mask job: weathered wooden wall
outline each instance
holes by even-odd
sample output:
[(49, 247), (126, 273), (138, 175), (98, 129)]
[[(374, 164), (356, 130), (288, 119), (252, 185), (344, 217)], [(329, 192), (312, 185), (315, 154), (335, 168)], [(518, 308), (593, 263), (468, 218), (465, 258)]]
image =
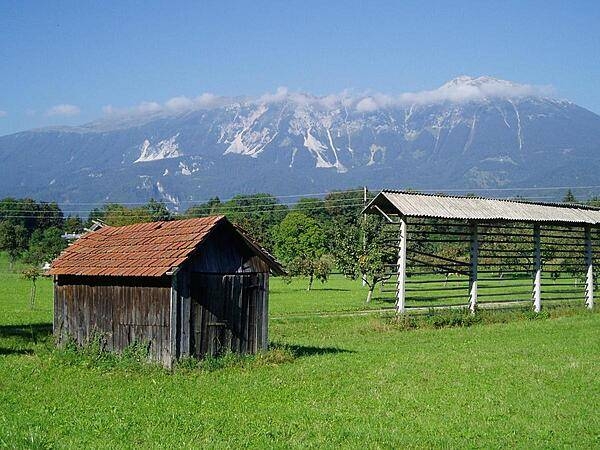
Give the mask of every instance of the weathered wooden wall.
[(268, 289), (269, 267), (261, 258), (257, 256), (238, 238), (228, 233), (216, 232), (187, 263), (182, 266), (177, 276), (178, 296), (177, 309), (177, 356), (200, 356), (215, 355), (228, 350), (243, 353), (253, 353), (268, 346)]
[(268, 346), (268, 312), (267, 275), (262, 273), (244, 274), (201, 274), (193, 273), (192, 278), (192, 287), (190, 319), (190, 354), (196, 357), (215, 356), (230, 351), (240, 353), (254, 353)]
[(55, 283), (54, 308), (54, 333), (61, 339), (71, 336), (80, 344), (85, 344), (97, 333), (101, 334), (105, 340), (107, 349), (121, 351), (135, 342), (148, 344), (150, 358), (169, 366), (171, 357), (170, 344), (170, 298), (171, 290), (170, 277), (156, 278), (94, 277), (59, 276)]
[(269, 266), (259, 257), (254, 254), (243, 242), (243, 240), (223, 227), (214, 231), (206, 242), (202, 244), (199, 250), (191, 259), (187, 265), (187, 270), (195, 272), (212, 273), (219, 273), (260, 272), (269, 273)]

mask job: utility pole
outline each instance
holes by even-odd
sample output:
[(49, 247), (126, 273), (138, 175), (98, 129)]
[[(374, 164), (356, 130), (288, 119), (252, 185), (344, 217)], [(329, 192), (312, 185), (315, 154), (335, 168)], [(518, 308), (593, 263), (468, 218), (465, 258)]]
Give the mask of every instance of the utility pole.
[[(367, 213), (363, 214), (363, 253), (367, 252), (366, 251), (366, 222), (367, 218), (366, 214)], [(367, 202), (367, 188), (365, 185), (363, 188), (363, 209), (366, 208)], [(366, 286), (367, 282), (367, 277), (365, 273), (363, 273), (362, 276), (362, 287)]]

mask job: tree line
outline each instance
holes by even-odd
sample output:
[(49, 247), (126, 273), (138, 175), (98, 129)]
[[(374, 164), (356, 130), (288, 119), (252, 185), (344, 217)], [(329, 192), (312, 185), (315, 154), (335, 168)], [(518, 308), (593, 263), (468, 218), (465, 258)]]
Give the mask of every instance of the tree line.
[[(268, 193), (238, 195), (224, 202), (215, 197), (205, 202), (191, 206), (183, 212), (175, 214), (162, 202), (151, 200), (146, 204), (132, 207), (116, 203), (109, 203), (91, 210), (87, 218), (64, 214), (56, 203), (37, 202), (31, 199), (19, 199), (7, 198), (0, 201), (0, 249), (8, 253), (11, 263), (20, 260), (33, 266), (38, 266), (55, 258), (67, 245), (64, 235), (68, 233), (80, 233), (97, 221), (112, 226), (121, 226), (135, 223), (201, 217), (212, 215), (225, 215), (268, 251), (275, 255), (286, 267), (291, 276), (302, 275), (308, 278), (307, 289), (311, 289), (315, 280), (326, 281), (332, 271), (338, 271), (351, 278), (363, 277), (368, 288), (369, 300), (376, 285), (386, 278), (389, 266), (397, 260), (396, 250), (386, 242), (385, 224), (382, 218), (370, 215), (365, 217), (361, 214), (364, 204), (362, 188), (353, 190), (332, 192), (321, 198), (304, 198), (289, 204)], [(458, 259), (466, 257), (450, 245), (439, 244), (430, 250)], [(574, 203), (578, 201), (569, 190), (563, 200)], [(587, 204), (600, 205), (600, 200), (594, 199)]]
[[(45, 203), (32, 200), (7, 198), (0, 201), (0, 250), (7, 251), (12, 264), (17, 260), (38, 266), (53, 259), (66, 247), (67, 243), (63, 236), (68, 233), (81, 233), (96, 221), (113, 227), (142, 222), (183, 219), (213, 215), (223, 215), (244, 230), (253, 239), (278, 258), (286, 267), (290, 276), (301, 275), (308, 277), (307, 289), (311, 289), (315, 280), (326, 281), (332, 270), (338, 270), (350, 277), (356, 277), (363, 273), (370, 273), (369, 284), (374, 286), (381, 279), (385, 264), (393, 260), (393, 254), (380, 251), (376, 239), (378, 234), (375, 230), (381, 225), (381, 219), (371, 216), (364, 220), (361, 214), (364, 204), (362, 188), (356, 190), (332, 192), (321, 198), (302, 198), (292, 204), (286, 204), (271, 194), (238, 195), (226, 201), (215, 197), (203, 203), (193, 205), (181, 213), (174, 214), (161, 202), (152, 199), (146, 204), (133, 207), (116, 203), (109, 203), (90, 211), (88, 217), (66, 216), (56, 203)], [(363, 245), (365, 234), (370, 242), (368, 246)]]

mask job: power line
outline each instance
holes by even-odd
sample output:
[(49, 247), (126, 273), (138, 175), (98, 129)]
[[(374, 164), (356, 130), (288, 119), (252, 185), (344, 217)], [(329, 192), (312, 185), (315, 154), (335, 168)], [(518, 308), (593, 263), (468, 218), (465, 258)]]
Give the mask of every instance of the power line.
[[(293, 206), (298, 204), (298, 202), (274, 203), (267, 204), (267, 203), (260, 204), (260, 201), (258, 205), (228, 205), (225, 203), (216, 204), (217, 207), (221, 206), (228, 211), (233, 211), (249, 209), (260, 207), (276, 208), (279, 206)], [(53, 214), (59, 216), (62, 211), (51, 211), (39, 210), (32, 208), (18, 208), (16, 209), (0, 209), (0, 215), (4, 212), (15, 213), (32, 213), (32, 215)], [(343, 203), (358, 201), (359, 199), (338, 198), (336, 199), (331, 199), (327, 200), (328, 206), (336, 206)], [(82, 209), (80, 210), (65, 210), (70, 213), (81, 212), (91, 212), (98, 211), (102, 212), (102, 210), (90, 209)], [(128, 210), (134, 214), (139, 214), (132, 210)], [(203, 206), (202, 204), (194, 206)], [(118, 205), (123, 206), (123, 204), (119, 204)]]
[[(316, 197), (330, 194), (341, 193), (345, 193), (362, 192), (362, 189), (353, 189), (349, 190), (334, 190), (326, 192), (293, 194), (289, 195), (277, 195), (268, 193), (267, 195), (273, 198), (279, 199), (282, 198), (293, 198), (304, 197), (302, 198)], [(70, 202), (48, 201), (41, 201), (38, 203), (50, 204), (55, 203), (59, 203), (64, 206), (67, 205), (101, 205), (109, 204), (132, 205), (146, 205), (150, 201), (142, 202), (121, 202), (109, 199), (101, 202)], [(196, 199), (191, 199), (179, 200), (179, 203), (206, 203), (218, 196), (215, 196), (210, 198)], [(262, 198), (254, 196), (258, 194), (246, 194), (238, 194), (244, 196), (243, 198)], [(236, 200), (237, 195), (235, 196), (224, 200), (219, 199), (222, 204), (232, 200)], [(160, 203), (164, 200), (155, 200)]]
[[(57, 211), (8, 210), (0, 211), (0, 218), (7, 219), (56, 219), (67, 218), (65, 214), (82, 213), (82, 217), (98, 210), (79, 210)], [(270, 205), (243, 205), (227, 207), (220, 209), (218, 208), (213, 212), (204, 215), (202, 216), (231, 213), (251, 215), (255, 213), (270, 212), (277, 212), (277, 207), (283, 207), (290, 210), (289, 206), (294, 206), (298, 203), (275, 203)], [(338, 199), (330, 201), (340, 202), (331, 204), (314, 206), (307, 206), (304, 210), (319, 210), (340, 207), (363, 207), (363, 202), (358, 200), (347, 202), (342, 202), (349, 199)], [(144, 212), (128, 209), (117, 213), (118, 217), (144, 217)], [(201, 215), (178, 213), (172, 213), (171, 217), (201, 217)], [(539, 200), (556, 198), (552, 196), (537, 196), (533, 197), (529, 196), (528, 199), (534, 199)], [(12, 214), (2, 214), (9, 211)], [(20, 214), (30, 212), (32, 214)], [(512, 197), (506, 197), (508, 200)]]
[[(275, 204), (273, 205), (260, 205), (263, 206), (270, 206), (268, 207), (256, 207), (251, 210), (243, 210), (231, 208), (226, 208), (221, 211), (218, 210), (213, 213), (206, 215), (213, 215), (221, 213), (233, 213), (250, 215), (255, 213), (264, 212), (276, 212), (276, 206), (286, 206), (286, 204)], [(0, 213), (0, 217), (5, 218), (18, 218), (25, 219), (29, 218), (33, 219), (40, 218), (62, 218), (63, 216), (56, 212), (46, 212), (50, 214), (44, 215), (45, 211), (40, 214), (31, 215), (19, 214), (4, 215)], [(355, 201), (348, 203), (338, 203), (331, 205), (326, 205), (312, 206), (305, 208), (307, 211), (326, 209), (341, 207), (363, 207), (363, 201)], [(141, 217), (144, 215), (139, 212), (130, 210), (118, 212), (118, 217)], [(174, 214), (173, 217), (186, 217), (189, 215), (183, 214)], [(83, 210), (79, 212), (92, 212)], [(248, 207), (250, 205), (244, 205), (244, 208)], [(294, 203), (289, 205), (296, 205)]]
[[(40, 210), (33, 208), (18, 208), (16, 209), (0, 209), (0, 216), (4, 213), (13, 213), (16, 215), (23, 213), (32, 213), (26, 216), (33, 218), (44, 217), (59, 217), (67, 212), (68, 214), (79, 213), (103, 212), (103, 209), (84, 209), (72, 210), (70, 209), (54, 211)], [(294, 206), (300, 204), (297, 202), (290, 202), (265, 204), (251, 205), (226, 205), (226, 201), (214, 205), (218, 207), (221, 206), (225, 212), (234, 212), (246, 210), (257, 211), (261, 211), (275, 209), (279, 206)], [(340, 198), (328, 199), (326, 207), (342, 206), (359, 201), (358, 196), (356, 199)], [(550, 199), (555, 198), (554, 196), (526, 196), (530, 199)], [(138, 215), (141, 213), (130, 209), (122, 212), (123, 214)], [(320, 206), (307, 206), (307, 208), (315, 209)], [(127, 204), (115, 203), (116, 205), (123, 206)], [(360, 192), (359, 191), (339, 191), (342, 192)], [(200, 207), (204, 204), (198, 204), (194, 206)], [(254, 200), (262, 200), (262, 198), (255, 198)], [(423, 192), (434, 192), (428, 190)], [(504, 197), (509, 199), (513, 197)]]
[[(586, 186), (547, 186), (543, 187), (539, 186), (504, 188), (454, 188), (450, 189), (446, 188), (436, 188), (418, 189), (415, 191), (424, 192), (494, 192), (498, 191), (513, 192), (531, 191), (560, 190), (569, 189), (573, 190), (586, 189), (600, 189), (600, 185), (590, 185)], [(63, 206), (74, 205), (98, 205), (102, 206), (108, 204), (133, 205), (146, 205), (150, 201), (142, 202), (121, 202), (110, 199), (99, 202), (70, 202), (48, 201), (41, 201), (38, 203), (47, 204), (59, 204)], [(362, 192), (362, 189), (352, 189), (350, 190), (336, 190), (324, 192), (292, 194), (287, 195), (267, 194), (275, 199), (289, 198), (301, 198), (316, 197), (336, 193), (347, 193)], [(206, 203), (218, 196), (208, 198), (179, 200), (179, 203)], [(220, 199), (221, 203), (225, 203), (229, 201), (234, 200), (236, 196), (223, 200)], [(251, 197), (256, 194), (247, 194)], [(160, 203), (164, 200), (155, 200)]]
[[(104, 212), (98, 208), (70, 209), (64, 207), (71, 205), (95, 205), (106, 206), (110, 204), (116, 204), (121, 206), (132, 205), (147, 205), (149, 202), (127, 202), (123, 203), (111, 202), (74, 202), (62, 204), (63, 209), (59, 207), (59, 211), (48, 211), (31, 208), (5, 209), (0, 211), (0, 215), (4, 218), (36, 219), (45, 218), (59, 218), (74, 214), (89, 215), (93, 212), (97, 211)], [(490, 191), (511, 192), (559, 190), (569, 189), (574, 190), (600, 188), (600, 185), (591, 185), (589, 186), (560, 186), (538, 187), (494, 188), (454, 189), (424, 189), (419, 192), (486, 192)], [(271, 211), (280, 206), (285, 207), (297, 205), (298, 201), (257, 205), (235, 205), (227, 206), (221, 211), (217, 209), (216, 213), (221, 212), (228, 213), (243, 213), (246, 209), (248, 214)], [(237, 200), (235, 196), (227, 200), (223, 200), (215, 206), (225, 206), (229, 201), (252, 199), (257, 201), (284, 198), (308, 198), (336, 193), (343, 194), (362, 192), (362, 189), (336, 191), (287, 195), (270, 195), (270, 197), (254, 197), (250, 195)], [(320, 209), (339, 206), (362, 206), (360, 202), (345, 203), (351, 200), (347, 198), (334, 198), (327, 200), (330, 205), (306, 207), (309, 209)], [(121, 212), (121, 217), (132, 217), (141, 216), (140, 212), (129, 210)], [(554, 199), (556, 196), (526, 196), (530, 199)], [(196, 203), (192, 206), (201, 206), (205, 203)], [(188, 200), (184, 203), (193, 203), (193, 200)], [(6, 216), (2, 213), (12, 213)], [(175, 214), (175, 216), (182, 216), (182, 214)], [(49, 204), (46, 202), (39, 202), (43, 204)]]
[[(89, 212), (97, 210), (99, 208), (85, 209), (68, 209), (64, 206), (75, 205), (99, 205), (103, 207), (110, 205), (117, 205), (121, 206), (132, 205), (138, 205), (147, 206), (150, 202), (127, 202), (123, 203), (113, 202), (107, 202), (103, 203), (74, 203), (62, 204), (63, 209), (59, 207), (60, 211), (77, 212)], [(272, 199), (297, 197), (295, 196), (286, 196), (256, 197), (250, 196), (243, 198), (233, 198), (221, 201), (215, 205), (225, 206), (228, 202), (240, 200), (241, 201), (249, 200), (261, 202), (262, 201), (268, 201)], [(33, 204), (31, 208), (0, 209), (0, 213), (5, 212), (14, 212), (51, 213), (58, 213), (58, 211), (48, 211), (37, 209)], [(316, 196), (326, 194), (338, 193), (342, 194), (358, 192), (362, 192), (362, 190), (350, 190), (346, 191), (334, 191), (326, 193), (304, 194), (300, 194), (299, 196), (311, 195)], [(226, 206), (229, 209), (239, 209), (252, 208), (256, 205), (235, 205)], [(299, 201), (291, 202), (278, 202), (270, 204), (276, 206), (281, 205), (286, 206), (296, 205)], [(328, 203), (349, 201), (351, 199), (345, 198), (333, 198), (327, 200)], [(207, 201), (203, 203), (196, 203), (192, 206), (201, 206), (206, 205)], [(46, 204), (42, 202), (40, 204)]]
[(499, 191), (528, 191), (551, 190), (560, 190), (569, 189), (573, 190), (578, 189), (593, 189), (600, 188), (600, 185), (593, 185), (589, 186), (567, 186), (529, 187), (501, 188), (475, 188), (453, 189), (419, 189), (419, 191), (424, 192), (476, 192)]

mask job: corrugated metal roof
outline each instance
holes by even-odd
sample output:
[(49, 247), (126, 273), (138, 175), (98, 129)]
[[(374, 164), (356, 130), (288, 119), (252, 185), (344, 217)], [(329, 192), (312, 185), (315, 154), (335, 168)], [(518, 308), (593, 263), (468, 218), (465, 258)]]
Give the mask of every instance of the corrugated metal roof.
[[(114, 276), (134, 276), (155, 277), (162, 276), (185, 261), (190, 255), (208, 236), (215, 226), (223, 222), (229, 224), (233, 233), (239, 233), (244, 240), (251, 242), (242, 232), (229, 223), (224, 216), (207, 217), (183, 220), (143, 223), (119, 227), (107, 226), (86, 234), (70, 246), (54, 260), (48, 274), (53, 275)], [(258, 245), (252, 242), (250, 247), (269, 264), (275, 273), (284, 273), (278, 262)]]
[(377, 206), (388, 214), (400, 214), (406, 217), (425, 217), (449, 219), (489, 221), (499, 220), (506, 221), (537, 222), (582, 224), (600, 224), (600, 209), (591, 207), (570, 204), (548, 203), (537, 203), (521, 201), (475, 197), (464, 197), (389, 190), (383, 190), (364, 208), (368, 212), (375, 212)]

